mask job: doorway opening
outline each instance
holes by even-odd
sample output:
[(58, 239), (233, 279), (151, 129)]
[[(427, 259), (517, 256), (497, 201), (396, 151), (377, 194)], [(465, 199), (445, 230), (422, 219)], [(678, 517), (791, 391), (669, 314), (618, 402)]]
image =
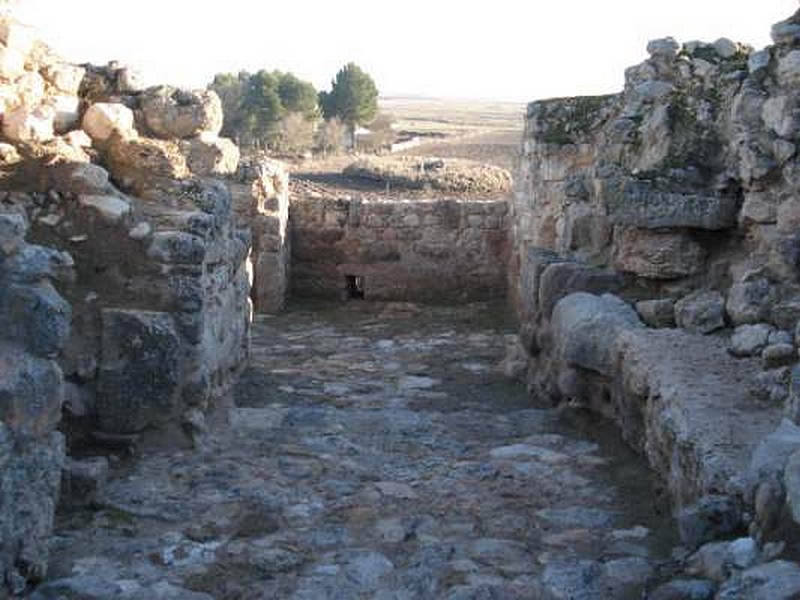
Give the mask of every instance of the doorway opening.
[(348, 275), (346, 277), (346, 293), (348, 299), (364, 299), (365, 296), (364, 291), (364, 276)]

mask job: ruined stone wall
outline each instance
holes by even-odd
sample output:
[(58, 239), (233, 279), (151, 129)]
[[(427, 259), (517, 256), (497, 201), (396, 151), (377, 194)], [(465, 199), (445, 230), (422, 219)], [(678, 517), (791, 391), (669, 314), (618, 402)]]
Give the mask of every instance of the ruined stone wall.
[(734, 521), (761, 542), (793, 523), (786, 507), (798, 503), (800, 487), (792, 486), (786, 458), (800, 447), (797, 431), (798, 329), (800, 298), (800, 231), (797, 212), (800, 123), (797, 119), (800, 46), (800, 13), (773, 28), (774, 45), (757, 52), (723, 38), (712, 44), (692, 42), (679, 46), (671, 37), (648, 44), (649, 59), (627, 70), (625, 89), (618, 95), (536, 101), (528, 109), (522, 161), (513, 208), (512, 294), (523, 322), (521, 342), (528, 359), (527, 383), (539, 398), (582, 403), (617, 421), (629, 442), (643, 453), (666, 481), (678, 515), (727, 502)]
[(248, 339), (251, 235), (248, 224), (235, 220), (230, 186), (211, 177), (229, 177), (237, 173), (240, 152), (231, 141), (218, 137), (223, 117), (219, 99), (211, 92), (182, 90), (166, 86), (143, 89), (135, 73), (116, 62), (102, 67), (65, 64), (25, 26), (6, 16), (0, 25), (4, 44), (0, 72), (0, 111), (3, 115), (0, 173), (4, 203), (24, 212), (31, 221), (31, 240), (69, 250), (75, 261), (75, 279), (60, 288), (72, 307), (74, 324), (61, 363), (66, 377), (77, 391), (67, 406), (66, 429), (72, 438), (106, 439), (110, 435), (137, 435), (147, 430), (202, 429), (202, 413), (219, 398), (246, 356)]
[(290, 220), (293, 253), (291, 290), (295, 296), (314, 296), (338, 299), (346, 296), (348, 276), (363, 278), (364, 294), (367, 299), (445, 302), (505, 297), (507, 287), (506, 272), (508, 249), (506, 201), (455, 200), (389, 201), (306, 197), (293, 199)]
[(261, 158), (253, 164), (243, 165), (236, 178), (237, 183), (231, 185), (237, 217), (240, 224), (252, 230), (252, 249), (251, 253), (252, 283), (251, 296), (254, 310), (258, 313), (276, 313), (284, 308), (288, 296), (291, 265), (291, 237), (289, 231), (289, 176), (285, 165), (277, 161)]
[(69, 334), (71, 312), (69, 304), (55, 291), (54, 283), (71, 279), (72, 258), (68, 254), (25, 242), (29, 222), (24, 214), (0, 205), (0, 597), (23, 591), (28, 582), (40, 579), (46, 571), (49, 538), (52, 528), (65, 452), (64, 436), (58, 431), (64, 394), (64, 382), (62, 372), (56, 360)]

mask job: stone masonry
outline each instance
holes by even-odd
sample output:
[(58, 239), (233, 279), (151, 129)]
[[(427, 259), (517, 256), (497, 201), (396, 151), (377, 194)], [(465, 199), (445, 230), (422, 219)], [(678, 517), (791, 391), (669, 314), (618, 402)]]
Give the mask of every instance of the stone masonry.
[[(797, 431), (798, 320), (800, 316), (800, 233), (797, 211), (800, 123), (797, 119), (800, 12), (772, 28), (774, 44), (758, 52), (723, 38), (713, 43), (689, 42), (681, 46), (670, 37), (648, 44), (649, 59), (627, 70), (624, 91), (616, 95), (537, 101), (529, 105), (513, 214), (512, 299), (522, 320), (521, 342), (528, 359), (527, 383), (536, 397), (586, 405), (616, 421), (626, 439), (645, 456), (666, 481), (684, 542), (691, 547), (737, 530), (750, 532), (750, 544), (762, 548), (791, 534), (798, 522), (800, 436)], [(750, 580), (737, 569), (710, 576), (706, 565), (694, 570), (719, 581), (729, 578), (716, 598), (796, 597), (800, 575), (797, 565), (772, 563), (766, 570), (784, 573), (769, 585)], [(702, 546), (699, 562), (715, 550)]]
[(337, 299), (347, 296), (347, 277), (362, 277), (364, 298), (376, 300), (459, 301), (504, 297), (506, 292), (506, 268), (508, 251), (506, 201), (458, 200), (452, 199), (400, 201), (362, 200), (358, 198), (306, 198), (293, 199), (291, 211), (291, 223), (293, 254), (292, 293), (298, 296), (307, 295)]
[(71, 311), (69, 305), (56, 291), (54, 283), (71, 279), (73, 262), (69, 254), (25, 242), (29, 222), (24, 213), (0, 207), (0, 597), (4, 597), (4, 589), (19, 593), (25, 589), (27, 582), (41, 579), (46, 571), (49, 542), (65, 453), (64, 437), (57, 429), (60, 421), (65, 388), (62, 372), (56, 360), (65, 344), (70, 330)]
[[(59, 494), (62, 467), (76, 490), (82, 477), (103, 460), (65, 460), (65, 445), (78, 456), (157, 440), (179, 445), (199, 440), (206, 429), (205, 416), (219, 405), (247, 357), (252, 304), (250, 297), (253, 232), (259, 235), (259, 248), (265, 247), (266, 234), (235, 214), (234, 200), (244, 202), (251, 211), (267, 210), (266, 177), (286, 178), (279, 164), (241, 173), (237, 146), (218, 136), (222, 121), (221, 104), (214, 93), (161, 86), (144, 90), (133, 70), (113, 62), (103, 67), (67, 64), (36, 37), (35, 32), (4, 12), (0, 21), (0, 381), (0, 597), (25, 591), (26, 585), (46, 575), (48, 539)], [(248, 192), (233, 198), (239, 184)]]

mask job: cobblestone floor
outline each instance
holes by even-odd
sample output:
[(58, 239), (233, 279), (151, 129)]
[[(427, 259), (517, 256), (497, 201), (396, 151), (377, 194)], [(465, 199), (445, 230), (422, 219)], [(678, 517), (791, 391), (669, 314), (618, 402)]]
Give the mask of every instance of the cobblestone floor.
[(514, 337), (500, 306), (474, 305), (455, 309), (355, 302), (337, 307), (299, 307), (277, 317), (259, 317), (253, 329), (252, 363), (237, 387), (228, 426), (213, 430), (197, 450), (150, 453), (115, 473), (98, 507), (60, 518), (48, 583), (39, 589), (37, 598), (336, 599), (558, 599), (642, 598), (642, 590), (666, 569), (673, 540), (669, 517), (653, 491), (651, 474), (596, 417), (534, 406), (521, 385), (507, 380), (498, 367)]

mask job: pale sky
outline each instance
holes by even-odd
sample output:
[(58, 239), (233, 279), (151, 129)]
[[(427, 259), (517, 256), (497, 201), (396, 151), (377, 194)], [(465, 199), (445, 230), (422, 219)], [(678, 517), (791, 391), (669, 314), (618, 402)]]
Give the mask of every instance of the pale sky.
[(607, 93), (621, 90), (624, 68), (644, 60), (647, 40), (670, 35), (682, 42), (697, 39), (709, 42), (724, 36), (760, 48), (769, 43), (770, 25), (791, 15), (798, 7), (798, 0), (506, 0), (479, 1), (401, 0), (391, 2), (375, 0), (214, 0), (22, 0), (21, 17), (38, 27), (46, 40), (71, 61), (101, 63), (115, 58), (139, 67), (148, 82), (204, 87), (216, 72), (267, 69), (288, 70), (324, 89), (340, 66), (353, 60), (374, 76), (382, 95), (409, 94), (442, 97), (525, 101), (547, 97)]

